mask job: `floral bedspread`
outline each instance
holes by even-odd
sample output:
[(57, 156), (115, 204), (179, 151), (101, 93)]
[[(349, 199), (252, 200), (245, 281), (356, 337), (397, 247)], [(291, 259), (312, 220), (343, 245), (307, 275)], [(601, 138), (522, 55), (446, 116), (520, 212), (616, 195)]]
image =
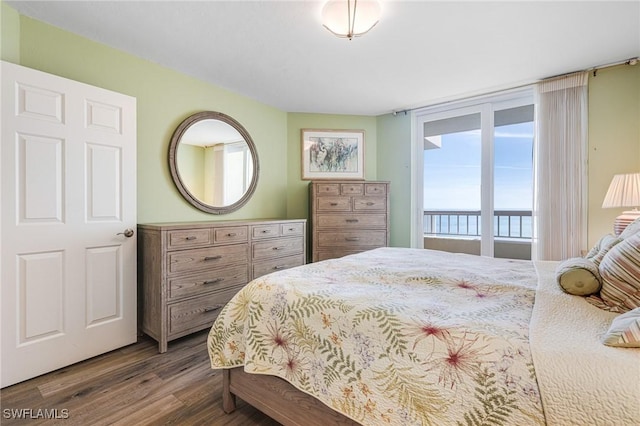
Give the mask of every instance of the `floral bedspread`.
[(210, 331), (208, 345), (212, 368), (229, 368), (244, 365), (246, 372), (279, 376), (339, 412), (365, 425), (490, 425), (527, 425), (544, 424), (544, 417), (528, 342), (529, 325), (537, 282), (535, 269), (531, 262), (489, 258), (416, 249), (381, 248), (367, 252), (278, 272), (256, 279), (239, 292), (223, 310)]

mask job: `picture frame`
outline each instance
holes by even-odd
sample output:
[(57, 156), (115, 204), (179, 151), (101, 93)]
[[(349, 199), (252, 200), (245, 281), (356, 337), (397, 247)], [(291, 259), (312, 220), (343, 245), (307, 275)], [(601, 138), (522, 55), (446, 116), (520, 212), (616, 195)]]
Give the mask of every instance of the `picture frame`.
[(364, 180), (364, 130), (337, 130), (315, 129), (301, 129), (301, 152), (302, 180), (340, 179), (345, 180)]

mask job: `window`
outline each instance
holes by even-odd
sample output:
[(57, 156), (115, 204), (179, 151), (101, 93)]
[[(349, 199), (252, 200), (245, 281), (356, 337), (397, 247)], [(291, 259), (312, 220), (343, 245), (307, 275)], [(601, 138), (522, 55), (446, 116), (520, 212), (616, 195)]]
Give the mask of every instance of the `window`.
[(230, 143), (221, 143), (205, 148), (205, 160), (206, 164), (205, 171), (205, 200), (209, 205), (222, 206), (230, 205), (238, 201), (246, 192), (250, 184), (253, 174), (253, 165), (251, 153), (246, 143), (242, 142), (232, 142)]
[(225, 175), (224, 184), (224, 205), (229, 205), (239, 200), (246, 192), (250, 183), (253, 172), (253, 165), (250, 152), (246, 143), (242, 142), (243, 143), (225, 144), (225, 162), (224, 171)]
[(442, 107), (424, 109), (416, 113), (417, 135), (423, 146), (419, 155), (422, 161), (422, 175), (416, 183), (419, 190), (413, 194), (419, 201), (415, 203), (422, 208), (419, 232), (425, 248), (429, 248), (499, 257), (530, 258), (532, 228), (533, 146), (534, 112), (532, 92), (528, 90)]

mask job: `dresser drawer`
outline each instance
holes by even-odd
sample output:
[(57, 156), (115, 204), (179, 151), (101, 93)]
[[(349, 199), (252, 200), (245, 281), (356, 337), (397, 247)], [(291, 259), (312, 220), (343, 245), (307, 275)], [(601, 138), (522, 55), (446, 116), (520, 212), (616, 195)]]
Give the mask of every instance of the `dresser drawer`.
[(344, 195), (360, 195), (364, 194), (364, 184), (360, 183), (343, 183), (345, 184), (341, 184), (341, 194)]
[(214, 243), (219, 244), (226, 243), (224, 244), (247, 242), (248, 240), (248, 226), (239, 226), (237, 227), (230, 227), (218, 228), (214, 229)]
[(169, 274), (173, 274), (186, 271), (193, 272), (210, 269), (222, 268), (230, 265), (248, 262), (248, 246), (243, 244), (220, 247), (211, 247), (200, 249), (194, 249), (168, 253), (167, 260)]
[(386, 228), (387, 223), (386, 214), (358, 214), (317, 214), (317, 228), (340, 228), (346, 230), (361, 228)]
[(167, 232), (167, 246), (169, 250), (190, 248), (208, 245), (211, 243), (211, 233), (209, 229), (193, 229), (189, 230), (173, 230)]
[(365, 186), (365, 195), (386, 195), (387, 191), (387, 185), (382, 183), (366, 183)]
[(366, 196), (362, 197), (353, 197), (353, 207), (354, 211), (386, 211), (387, 204), (387, 200), (385, 196), (380, 197), (374, 196)]
[(275, 241), (264, 241), (253, 243), (253, 259), (257, 260), (291, 255), (295, 254), (304, 253), (304, 242), (302, 238), (282, 238)]
[(275, 237), (279, 236), (280, 228), (279, 224), (267, 224), (263, 225), (253, 226), (251, 228), (252, 239), (261, 239), (266, 238)]
[(181, 333), (188, 333), (211, 326), (213, 322), (225, 305), (243, 286), (226, 288), (222, 291), (168, 305), (168, 332), (169, 336)]
[[(234, 220), (226, 221), (138, 224), (138, 297), (140, 302), (139, 319), (140, 331), (157, 340), (159, 353), (166, 352), (170, 341), (210, 327), (223, 306), (244, 286), (254, 277), (282, 269), (304, 264), (306, 260), (306, 242), (307, 228), (305, 219), (283, 219), (279, 220)], [(333, 188), (334, 196), (339, 196), (339, 182), (327, 181)]]
[(289, 256), (260, 262), (256, 262), (253, 266), (253, 277), (254, 279), (272, 272), (291, 268), (297, 266), (303, 265), (305, 261), (303, 253), (293, 256)]
[(344, 249), (337, 249), (329, 249), (319, 250), (313, 255), (315, 256), (313, 260), (315, 262), (331, 259), (342, 257), (347, 255), (354, 254), (364, 251), (366, 249), (357, 250), (342, 248)]
[(318, 247), (324, 247), (345, 246), (349, 247), (366, 246), (375, 247), (386, 246), (386, 231), (363, 230), (361, 231), (350, 231), (332, 232), (324, 231), (318, 232)]
[(304, 223), (298, 223), (289, 223), (281, 224), (281, 230), (280, 235), (285, 236), (300, 236), (304, 235), (305, 226)]
[(351, 197), (318, 197), (316, 201), (317, 203), (317, 211), (351, 211)]
[(334, 183), (319, 183), (321, 184), (317, 184), (316, 188), (318, 197), (319, 196), (334, 195), (340, 195), (340, 184)]
[(193, 296), (232, 286), (236, 286), (246, 284), (249, 280), (247, 266), (243, 264), (235, 266), (203, 272), (195, 275), (183, 276), (172, 278), (168, 280), (168, 296), (169, 300)]

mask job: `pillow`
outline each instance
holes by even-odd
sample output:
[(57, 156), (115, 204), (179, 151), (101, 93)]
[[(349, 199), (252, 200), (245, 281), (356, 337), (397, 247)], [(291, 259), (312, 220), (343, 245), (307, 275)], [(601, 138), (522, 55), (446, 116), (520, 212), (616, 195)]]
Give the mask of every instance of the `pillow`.
[(600, 238), (600, 239), (596, 245), (589, 251), (585, 258), (591, 260), (598, 265), (610, 249), (621, 241), (622, 239), (611, 234), (607, 234)]
[(603, 338), (602, 342), (606, 345), (610, 346), (621, 347), (640, 348), (640, 308), (635, 308), (633, 310), (618, 316), (614, 319), (609, 329)]
[(578, 258), (570, 258), (559, 264), (556, 270), (556, 277), (559, 284), (566, 293), (579, 296), (586, 296), (597, 292), (600, 290), (602, 283), (597, 264), (588, 259)]
[(599, 265), (599, 271), (602, 278), (602, 287), (600, 293), (600, 297), (607, 306), (614, 308), (621, 313), (635, 308), (640, 307), (640, 233), (635, 233), (610, 249), (604, 257)]
[(625, 239), (635, 234), (640, 231), (640, 215), (639, 217), (629, 224), (627, 226), (621, 233), (619, 236), (620, 239)]

